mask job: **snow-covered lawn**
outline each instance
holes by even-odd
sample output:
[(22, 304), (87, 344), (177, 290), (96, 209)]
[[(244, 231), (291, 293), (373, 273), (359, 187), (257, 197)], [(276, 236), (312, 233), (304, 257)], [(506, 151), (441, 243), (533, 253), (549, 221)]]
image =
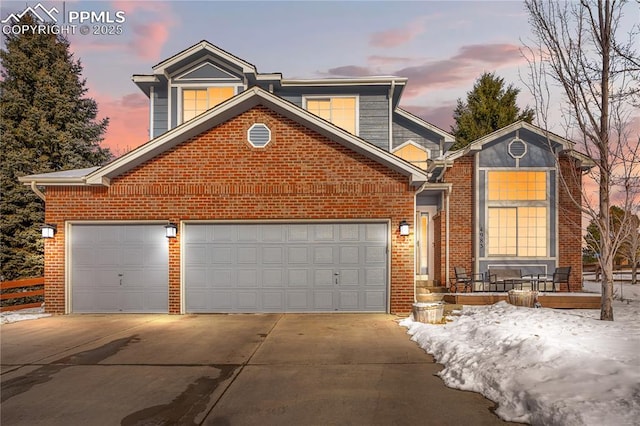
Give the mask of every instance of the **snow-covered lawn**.
[(14, 311), (9, 311), (0, 313), (0, 322), (1, 324), (17, 322), (20, 321), (36, 319), (51, 316), (51, 314), (44, 314), (44, 308), (33, 308), (25, 309)]
[[(640, 425), (640, 285), (624, 285), (623, 296), (629, 301), (616, 301), (614, 308), (615, 322), (599, 321), (599, 310), (558, 310), (545, 308), (535, 309), (511, 306), (504, 301), (490, 306), (465, 307), (445, 325), (433, 325), (414, 322), (410, 318), (400, 321), (415, 341), (426, 351), (432, 354), (445, 367), (439, 374), (448, 386), (481, 393), (498, 404), (497, 414), (505, 420), (531, 423), (535, 425)], [(584, 285), (587, 291), (599, 291), (599, 284)]]

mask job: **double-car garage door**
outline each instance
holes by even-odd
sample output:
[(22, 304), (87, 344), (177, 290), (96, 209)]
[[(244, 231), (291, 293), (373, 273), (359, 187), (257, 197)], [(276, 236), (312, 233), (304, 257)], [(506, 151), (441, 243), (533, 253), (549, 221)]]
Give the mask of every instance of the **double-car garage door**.
[[(202, 224), (190, 223), (183, 227), (182, 243), (183, 257), (184, 307), (186, 312), (202, 313), (261, 312), (385, 312), (388, 298), (388, 228), (386, 223), (266, 223)], [(72, 312), (168, 312), (168, 246), (163, 227), (158, 225), (73, 225), (71, 235)]]

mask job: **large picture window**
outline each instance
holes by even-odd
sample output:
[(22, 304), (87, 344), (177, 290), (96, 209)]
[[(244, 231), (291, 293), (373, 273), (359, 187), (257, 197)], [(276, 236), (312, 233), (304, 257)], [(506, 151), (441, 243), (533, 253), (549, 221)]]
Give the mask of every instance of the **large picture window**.
[(487, 197), (488, 205), (487, 230), (487, 255), (492, 256), (543, 257), (548, 254), (548, 233), (547, 222), (548, 212), (546, 172), (542, 171), (488, 171), (488, 193)]
[(234, 87), (213, 87), (198, 89), (182, 89), (182, 116), (183, 122), (187, 121), (207, 110), (234, 96), (235, 92)]
[(306, 109), (311, 112), (353, 134), (357, 134), (356, 105), (356, 97), (328, 97), (326, 98), (310, 98), (306, 99)]

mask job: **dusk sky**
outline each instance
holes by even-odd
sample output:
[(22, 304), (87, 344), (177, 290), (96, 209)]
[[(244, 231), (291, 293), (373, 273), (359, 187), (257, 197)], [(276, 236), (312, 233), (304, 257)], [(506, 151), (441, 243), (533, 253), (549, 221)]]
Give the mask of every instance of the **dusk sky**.
[[(82, 62), (90, 96), (98, 102), (99, 116), (111, 118), (104, 144), (120, 154), (148, 141), (148, 99), (131, 81), (132, 74), (149, 74), (153, 65), (202, 40), (206, 40), (256, 66), (260, 73), (281, 72), (284, 78), (343, 77), (371, 75), (394, 75), (410, 78), (400, 105), (448, 132), (453, 121), (452, 114), (457, 98), (463, 97), (483, 71), (493, 71), (523, 90), (518, 99), (521, 107), (532, 103), (531, 98), (522, 80), (527, 78), (527, 64), (520, 52), (522, 42), (531, 40), (524, 3), (515, 1), (324, 2), (110, 1), (41, 1), (43, 8), (59, 10), (58, 23), (72, 12), (108, 12), (112, 20), (120, 11), (122, 35), (69, 34), (72, 51)], [(2, 19), (39, 3), (3, 1), (0, 10)]]

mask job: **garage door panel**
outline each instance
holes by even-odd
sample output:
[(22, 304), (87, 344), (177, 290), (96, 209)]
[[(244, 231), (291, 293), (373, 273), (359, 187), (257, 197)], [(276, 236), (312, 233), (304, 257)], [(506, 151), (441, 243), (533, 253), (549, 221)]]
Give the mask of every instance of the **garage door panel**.
[(332, 246), (325, 247), (313, 247), (314, 255), (314, 264), (334, 264), (334, 255)]
[(207, 265), (207, 248), (205, 245), (197, 244), (188, 245), (185, 251), (185, 256), (187, 266), (196, 265)]
[(243, 264), (258, 264), (258, 252), (256, 247), (238, 247), (237, 252), (237, 257), (238, 263)]
[(364, 271), (365, 275), (364, 285), (369, 286), (382, 286), (386, 281), (386, 270), (383, 268), (368, 268)]
[(339, 226), (339, 233), (341, 242), (350, 241), (357, 241), (360, 239), (359, 232), (359, 225), (355, 224), (343, 224)]
[(386, 261), (386, 247), (374, 246), (365, 246), (365, 256), (364, 260), (366, 264), (384, 264)]
[(162, 225), (130, 225), (111, 224), (107, 225), (71, 225), (71, 308), (73, 312), (168, 312), (168, 244)]
[(297, 311), (304, 311), (309, 310), (309, 295), (307, 291), (289, 290), (287, 293), (287, 309)]
[(300, 246), (296, 245), (288, 248), (287, 252), (288, 264), (310, 264), (309, 248), (305, 246)]
[(361, 282), (360, 275), (360, 269), (340, 269), (339, 274), (339, 282), (340, 286), (359, 286)]
[(274, 287), (279, 288), (284, 286), (283, 273), (283, 269), (264, 269), (262, 275), (262, 283), (263, 287)]
[[(385, 311), (387, 298), (388, 226), (384, 224), (332, 223), (255, 224), (187, 224), (184, 231), (186, 311), (191, 312), (231, 312), (374, 311)], [(207, 273), (204, 277), (198, 271), (201, 261), (206, 263)], [(202, 246), (206, 246), (207, 256), (201, 256)], [(196, 302), (192, 296), (196, 291), (200, 296)], [(378, 270), (373, 274), (366, 275), (370, 268)], [(202, 291), (208, 291), (209, 297), (202, 297)], [(202, 243), (202, 235), (208, 235), (206, 242)], [(369, 290), (375, 291), (375, 295), (367, 295)], [(207, 300), (207, 306), (201, 300)]]
[(333, 298), (334, 298), (334, 291), (323, 291), (317, 290), (313, 292), (314, 296), (313, 301), (314, 310), (329, 311), (333, 310), (334, 304)]
[(354, 311), (359, 309), (359, 295), (357, 291), (343, 291), (345, 290), (339, 292), (339, 309), (342, 310), (350, 310), (348, 311), (354, 310)]
[(340, 264), (355, 264), (359, 263), (359, 248), (356, 246), (344, 246), (339, 248), (340, 254)]
[(207, 275), (207, 283), (211, 283), (211, 287), (220, 288), (227, 288), (231, 286), (233, 282), (234, 271), (231, 269), (209, 269)]
[(254, 312), (258, 310), (259, 306), (258, 304), (259, 298), (258, 291), (253, 291), (241, 290), (236, 292), (237, 298), (237, 306), (241, 309)]
[(265, 264), (282, 264), (284, 259), (283, 247), (264, 247), (262, 250), (262, 262)]
[(333, 287), (334, 283), (334, 269), (315, 269), (314, 274), (315, 279), (314, 280), (314, 286), (319, 287), (326, 286)]
[(288, 277), (287, 283), (289, 287), (299, 287), (306, 288), (310, 286), (310, 278), (309, 280), (310, 271), (307, 269), (287, 269)]
[(262, 309), (267, 312), (282, 312), (285, 306), (284, 303), (284, 291), (276, 291), (271, 290), (262, 292)]
[(258, 269), (243, 269), (245, 268), (237, 270), (237, 283), (239, 287), (257, 287), (261, 284), (258, 279)]

